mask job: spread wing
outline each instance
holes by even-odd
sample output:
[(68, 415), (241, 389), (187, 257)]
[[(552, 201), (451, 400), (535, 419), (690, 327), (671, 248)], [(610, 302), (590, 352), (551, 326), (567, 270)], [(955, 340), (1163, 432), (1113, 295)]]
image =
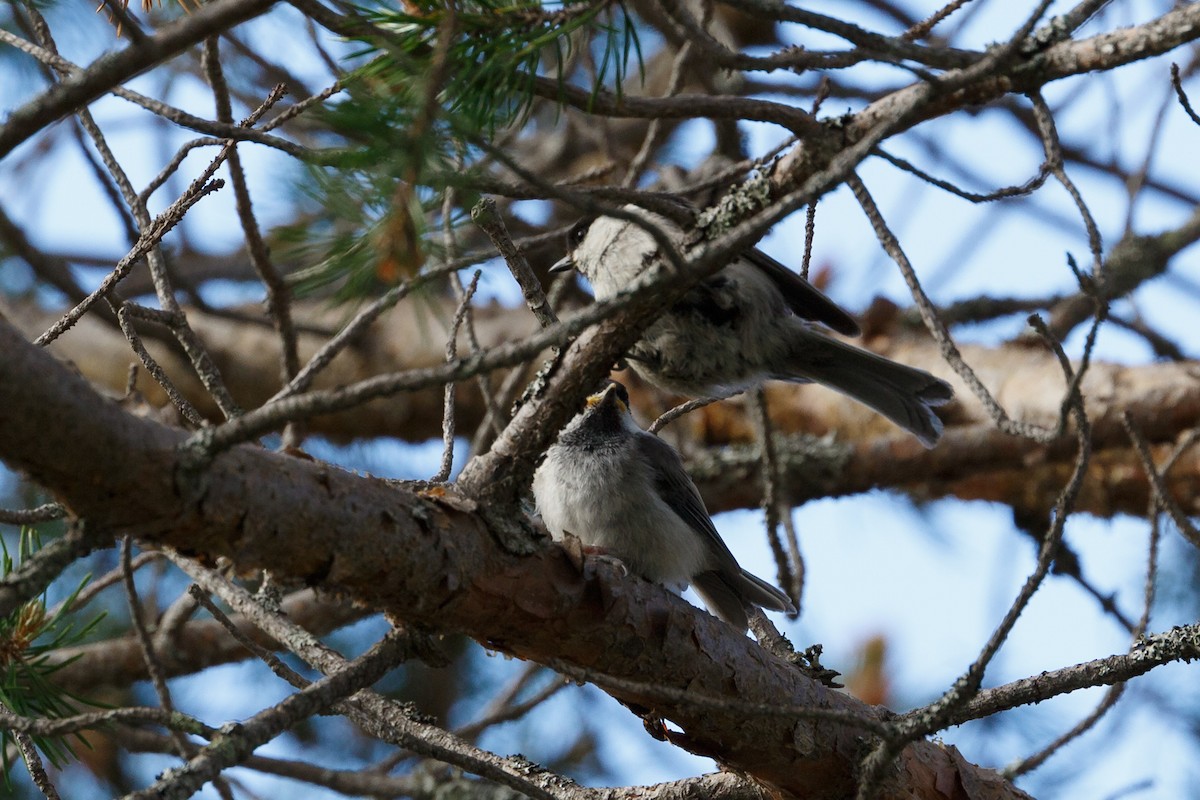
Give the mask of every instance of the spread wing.
[(746, 251), (743, 256), (761, 270), (780, 290), (789, 308), (801, 318), (822, 323), (833, 330), (848, 336), (858, 336), (861, 332), (855, 319), (813, 285), (779, 262), (755, 247)]
[(703, 537), (714, 560), (713, 567), (731, 575), (739, 575), (741, 570), (734, 557), (719, 535), (712, 522), (697, 488), (685, 471), (678, 454), (668, 443), (650, 433), (642, 433), (635, 436), (635, 443), (644, 459), (651, 465), (657, 493), (678, 516)]

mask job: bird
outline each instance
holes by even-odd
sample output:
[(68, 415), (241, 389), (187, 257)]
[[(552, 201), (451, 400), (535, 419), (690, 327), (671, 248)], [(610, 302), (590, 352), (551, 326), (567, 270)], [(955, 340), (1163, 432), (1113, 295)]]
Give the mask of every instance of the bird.
[(612, 380), (602, 391), (587, 398), (586, 407), (562, 429), (534, 474), (532, 485), (536, 508), (553, 539), (561, 541), (569, 534), (579, 538), (586, 551), (618, 559), (631, 573), (680, 591), (690, 583), (713, 615), (744, 633), (748, 627), (747, 606), (751, 604), (775, 611), (796, 612), (791, 600), (781, 590), (742, 569), (717, 532), (698, 490), (684, 468), (679, 454), (669, 443), (643, 430), (632, 418), (626, 387)]
[[(825, 385), (871, 408), (914, 435), (925, 447), (933, 448), (943, 433), (943, 424), (933, 410), (954, 398), (950, 384), (923, 370), (905, 365), (831, 337), (823, 328), (848, 336), (861, 334), (855, 319), (809, 282), (757, 248), (748, 248), (733, 256), (722, 269), (698, 282), (654, 320), (624, 357), (635, 373), (664, 390), (691, 397), (725, 397), (772, 379)], [(554, 273), (575, 269), (587, 279), (598, 301), (610, 298), (627, 288), (656, 258), (660, 245), (645, 228), (630, 219), (600, 215), (579, 220), (567, 234), (567, 254), (550, 268)], [(683, 228), (663, 216), (627, 204), (622, 210), (660, 228), (681, 251), (687, 235)]]

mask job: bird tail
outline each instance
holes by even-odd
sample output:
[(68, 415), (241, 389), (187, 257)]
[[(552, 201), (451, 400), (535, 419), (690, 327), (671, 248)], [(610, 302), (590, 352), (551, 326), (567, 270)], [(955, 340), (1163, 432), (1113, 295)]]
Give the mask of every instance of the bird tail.
[(692, 586), (709, 610), (716, 616), (741, 631), (747, 630), (748, 624), (746, 609), (747, 604), (757, 605), (766, 609), (794, 613), (795, 608), (790, 599), (781, 590), (742, 569), (736, 576), (720, 571), (703, 572), (693, 577)]
[(932, 410), (953, 399), (953, 390), (948, 383), (923, 370), (904, 365), (805, 328), (793, 347), (785, 370), (771, 376), (777, 379), (810, 381), (820, 383), (841, 392), (873, 409), (916, 436), (926, 447), (933, 448), (943, 433), (943, 423)]

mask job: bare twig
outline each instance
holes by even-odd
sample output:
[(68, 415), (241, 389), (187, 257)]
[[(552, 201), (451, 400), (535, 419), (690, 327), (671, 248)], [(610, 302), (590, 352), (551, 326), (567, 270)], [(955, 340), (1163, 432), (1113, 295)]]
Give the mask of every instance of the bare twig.
[[(449, 479), (453, 465), (455, 430), (454, 422), (455, 408), (455, 394), (456, 384), (448, 381), (444, 390), (443, 429), (443, 452), (440, 466), (432, 481), (443, 482)], [(476, 269), (470, 283), (462, 294), (448, 334), (446, 349), (446, 362), (453, 362), (457, 357), (457, 337), (464, 320), (469, 314), (473, 297), (478, 287), (481, 271)]]
[(130, 319), (130, 305), (123, 303), (116, 308), (119, 325), (131, 348), (137, 356), (146, 370), (162, 388), (181, 416), (196, 428), (204, 427), (206, 421), (147, 350)]
[(531, 680), (544, 672), (545, 668), (538, 664), (529, 664), (508, 687), (504, 690), (481, 712), (476, 720), (458, 728), (453, 733), (467, 741), (474, 741), (482, 733), (493, 726), (522, 717), (560, 691), (570, 685), (569, 681), (557, 678), (529, 696), (525, 700), (517, 701), (518, 695)]
[(649, 433), (656, 434), (665, 427), (680, 417), (698, 409), (716, 402), (742, 394), (739, 392), (734, 394), (720, 397), (714, 397), (698, 398), (684, 402), (670, 409), (655, 419), (647, 429)]
[(1195, 547), (1200, 548), (1200, 532), (1179, 506), (1173, 495), (1168, 491), (1163, 479), (1163, 474), (1155, 467), (1148, 443), (1137, 428), (1128, 412), (1122, 414), (1122, 422), (1142, 462), (1144, 470), (1153, 488), (1153, 493), (1162, 509), (1169, 515), (1182, 535)]
[[(121, 558), (122, 580), (124, 585), (131, 621), (140, 644), (144, 663), (162, 708), (169, 713), (175, 710), (154, 649), (154, 641), (142, 617), (143, 610), (139, 601), (134, 579), (131, 555), (131, 537), (127, 535), (122, 538), (121, 549)], [(190, 745), (179, 731), (171, 731), (177, 755), (186, 760), (190, 751)]]
[(150, 250), (158, 245), (162, 239), (182, 218), (193, 205), (205, 196), (223, 187), (223, 180), (208, 181), (209, 173), (191, 184), (186, 192), (174, 203), (156, 217), (150, 225), (143, 227), (143, 232), (135, 245), (102, 282), (98, 288), (64, 315), (59, 321), (35, 340), (36, 344), (43, 346), (50, 343), (68, 329), (99, 300), (109, 293)]
[(764, 513), (767, 537), (776, 565), (779, 585), (783, 587), (798, 610), (801, 606), (802, 586), (790, 554), (799, 552), (798, 542), (789, 542), (789, 549), (785, 551), (779, 535), (781, 515), (790, 515), (790, 506), (779, 494), (779, 466), (773, 442), (773, 433), (769, 416), (765, 391), (760, 385), (751, 396), (750, 405), (759, 441), (761, 464), (762, 497), (761, 506)]
[(815, 221), (817, 206), (817, 202), (814, 201), (808, 205), (806, 209), (805, 232), (804, 250), (801, 265), (800, 273), (801, 278), (808, 280), (811, 266), (812, 252), (815, 235)]
[[(242, 228), (248, 255), (266, 290), (266, 308), (280, 337), (281, 348), (280, 380), (285, 384), (293, 378), (300, 369), (296, 329), (292, 320), (291, 289), (272, 261), (255, 214), (236, 142), (229, 141), (227, 165), (234, 194), (237, 214)], [(215, 98), (218, 120), (232, 124), (233, 117), (229, 91), (220, 62), (217, 36), (205, 40), (202, 63)], [(301, 435), (293, 424), (284, 429), (284, 446), (299, 446)], [(281, 83), (275, 87), (258, 116), (277, 103), (286, 91)], [(245, 121), (241, 127), (249, 127)]]
[(870, 195), (865, 185), (856, 175), (851, 175), (847, 182), (871, 223), (882, 245), (900, 269), (927, 329), (937, 343), (945, 359), (976, 396), (996, 425), (1007, 433), (1041, 442), (1048, 442), (1058, 438), (1060, 432), (1012, 419), (965, 361), (921, 284), (912, 266)]
[(902, 34), (900, 38), (909, 41), (917, 41), (928, 37), (934, 27), (949, 16), (958, 10), (970, 0), (953, 0), (944, 6), (924, 20), (911, 27)]
[(67, 511), (60, 503), (46, 503), (35, 508), (29, 509), (0, 509), (0, 523), (15, 525), (35, 525), (39, 523), (60, 519), (66, 516)]
[(265, 123), (260, 129), (265, 132), (273, 130), (291, 120), (315, 105), (319, 105), (343, 89), (341, 81), (336, 81), (331, 85), (318, 93), (295, 103)]
[(1098, 281), (1102, 280), (1103, 251), (1102, 238), (1094, 218), (1079, 190), (1067, 174), (1063, 162), (1062, 150), (1052, 112), (1039, 92), (1033, 92), (1029, 95), (1045, 152), (1046, 163), (1056, 178), (1073, 200), (1084, 223), (1093, 260), (1092, 279)]
[(521, 251), (515, 246), (496, 207), (495, 201), (490, 198), (483, 198), (471, 211), (472, 220), (489, 236), (497, 250), (504, 259), (514, 277), (520, 286), (527, 305), (542, 328), (547, 328), (558, 322), (557, 316), (550, 306), (540, 283)]
[(219, 624), (226, 630), (228, 634), (249, 652), (262, 661), (278, 676), (293, 686), (305, 686), (309, 684), (308, 680), (282, 662), (276, 655), (244, 635), (229, 617), (216, 606), (205, 591), (193, 583), (188, 590), (188, 595), (208, 611)]
[[(67, 611), (71, 613), (77, 612), (84, 607), (97, 595), (102, 591), (115, 584), (123, 581), (125, 570), (122, 564), (98, 577), (91, 579), (74, 597), (73, 601)], [(135, 572), (143, 566), (163, 558), (160, 553), (154, 552), (142, 552), (132, 559), (130, 566), (131, 571)], [(46, 613), (51, 618), (63, 610), (63, 600)]]
[(0, 728), (34, 736), (51, 737), (62, 737), (79, 731), (104, 727), (113, 724), (143, 722), (161, 726), (177, 732), (210, 737), (217, 732), (198, 720), (185, 714), (160, 708), (128, 706), (52, 719), (44, 719), (18, 716), (0, 708)]
[(1024, 184), (1003, 187), (987, 193), (976, 193), (967, 191), (948, 181), (936, 177), (917, 167), (907, 160), (877, 147), (875, 154), (897, 167), (912, 174), (925, 182), (973, 203), (985, 203), (1028, 195), (1041, 187), (1050, 173), (1050, 166), (1044, 161), (1037, 174), (1030, 178)]
[(342, 350), (351, 345), (363, 335), (374, 321), (414, 291), (428, 283), (473, 263), (452, 262), (435, 269), (429, 270), (391, 288), (384, 294), (360, 310), (355, 317), (317, 351), (291, 381), (268, 400), (266, 406), (307, 390), (319, 373), (325, 369)]
[[(1027, 773), (1039, 767), (1067, 744), (1092, 728), (1121, 698), (1127, 683), (1119, 682), (1112, 684), (1095, 709), (1079, 722), (1041, 750), (1004, 769), (1003, 774), (1010, 779)], [(1150, 525), (1146, 574), (1143, 592), (1143, 610), (1137, 623), (1131, 629), (1131, 651), (1138, 646), (1148, 626), (1153, 604), (1158, 573), (1158, 560), (1160, 535), (1159, 512), (1162, 500), (1155, 494), (1151, 500), (1147, 515)]]
[(32, 739), (28, 734), (20, 731), (14, 731), (14, 735), (23, 759), (34, 784), (48, 800), (60, 800), (60, 796), (46, 772), (43, 764)]
[[(373, 735), (426, 757), (437, 759), (522, 792), (540, 800), (570, 800), (569, 796), (556, 790), (554, 782), (546, 775), (528, 774), (522, 762), (502, 758), (474, 747), (443, 730), (415, 718), (410, 709), (365, 690), (351, 700), (336, 707), (338, 711), (347, 715)], [(218, 596), (231, 607), (255, 621), (257, 625), (315, 668), (329, 674), (344, 670), (347, 663), (340, 655), (280, 615), (263, 609), (248, 592), (232, 584), (222, 576), (168, 550), (166, 555), (204, 590)]]
[(126, 795), (127, 800), (150, 800), (158, 798), (188, 798), (205, 783), (218, 777), (223, 769), (242, 762), (258, 747), (303, 720), (316, 714), (378, 680), (395, 665), (405, 646), (400, 637), (390, 634), (364, 654), (336, 672), (289, 696), (279, 703), (239, 723), (223, 727), (212, 743), (202, 748), (183, 767), (167, 771), (148, 789)]
[[(655, 117), (650, 121), (638, 150), (628, 166), (622, 185), (627, 188), (635, 187), (650, 158), (658, 150), (662, 143), (665, 126), (661, 117)], [(685, 40), (676, 54), (664, 96), (670, 97), (679, 93), (682, 87), (693, 46), (693, 40)]]
[(107, 54), (73, 77), (70, 82), (55, 85), (11, 112), (0, 130), (0, 157), (6, 155), (23, 142), (54, 121), (80, 108), (137, 75), (148, 67), (180, 52), (210, 35), (262, 14), (272, 7), (274, 0), (217, 0), (200, 7), (197, 11), (163, 27), (155, 35), (115, 53)]
[(882, 734), (888, 730), (886, 723), (876, 718), (839, 709), (809, 706), (796, 706), (784, 704), (752, 703), (730, 696), (715, 697), (662, 685), (610, 676), (552, 659), (547, 665), (574, 680), (585, 681), (607, 688), (686, 704), (696, 708), (723, 711), (734, 711), (747, 715), (767, 717), (785, 716), (803, 719), (826, 720), (871, 733)]
[(1174, 87), (1179, 103), (1192, 121), (1200, 126), (1200, 116), (1195, 111), (1182, 87), (1178, 64), (1172, 63), (1170, 70), (1172, 86)]

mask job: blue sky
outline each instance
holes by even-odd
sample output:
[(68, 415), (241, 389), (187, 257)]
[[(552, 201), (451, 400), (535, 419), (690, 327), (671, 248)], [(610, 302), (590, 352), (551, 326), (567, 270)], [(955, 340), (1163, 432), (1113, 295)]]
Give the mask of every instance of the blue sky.
[[(1033, 565), (1033, 544), (1013, 528), (1010, 511), (994, 504), (941, 501), (916, 509), (902, 497), (876, 492), (852, 498), (808, 502), (794, 513), (808, 569), (804, 617), (783, 627), (798, 646), (822, 642), (828, 664), (847, 673), (863, 640), (881, 633), (888, 641), (888, 667), (898, 708), (931, 701), (965, 668), (995, 626)], [(1032, 296), (1074, 289), (1065, 254), (1088, 264), (1083, 227), (1061, 188), (1049, 186), (1032, 201), (978, 207), (929, 188), (876, 159), (860, 170), (936, 302), (946, 302), (985, 293)], [(1198, 797), (1193, 733), (1172, 719), (1156, 696), (1199, 708), (1194, 668), (1172, 665), (1138, 681), (1111, 717), (1021, 784), (1040, 796), (1091, 800), (1150, 779), (1154, 783), (1129, 795), (1140, 799)], [(0, 163), (0, 193), (11, 216), (28, 225), (38, 244), (121, 253), (123, 245), (115, 218), (75, 151), (64, 147), (64, 157), (26, 173), (19, 154)], [(1074, 582), (1061, 576), (1048, 579), (988, 674), (989, 685), (1125, 650), (1129, 639)], [(581, 693), (598, 712), (590, 722), (607, 732), (602, 752), (613, 782), (648, 783), (712, 770), (712, 763), (647, 739), (638, 720), (594, 689), (570, 687), (534, 716), (530, 724), (501, 729), (484, 741), (501, 752), (520, 750), (536, 761), (551, 757), (556, 728), (569, 720)], [(1063, 138), (1089, 143), (1094, 154), (1132, 164), (1141, 159), (1158, 106), (1169, 91), (1166, 58), (1098, 78), (1058, 121)], [(879, 294), (906, 305), (909, 297), (897, 270), (885, 257), (849, 192), (841, 188), (820, 201), (814, 263), (833, 265), (831, 295), (851, 309), (862, 310)], [(1139, 612), (1148, 532), (1144, 519), (1076, 516), (1067, 525), (1067, 538), (1091, 579), (1134, 617)], [(1023, 182), (1036, 168), (1042, 154), (997, 111), (924, 125), (916, 131), (969, 163), (993, 186)], [(967, 725), (941, 734), (971, 760), (997, 767), (1036, 750), (1089, 712), (1100, 696), (1092, 690), (1045, 703), (1008, 728)], [(176, 696), (184, 710), (203, 710), (209, 723), (249, 715), (283, 694), (258, 665), (237, 665), (176, 682)], [(338, 449), (314, 441), (315, 453), (353, 468), (394, 477), (427, 477), (435, 471), (441, 445), (387, 441)], [(1124, 312), (1135, 306), (1194, 355), (1198, 349), (1197, 298), (1172, 281), (1159, 279), (1116, 307)], [(125, 103), (108, 97), (93, 108), (136, 184), (146, 183), (164, 157), (153, 135), (127, 123)], [(266, 225), (288, 217), (294, 168), (284, 156), (250, 146), (242, 152), (259, 215)], [(1200, 192), (1195, 156), (1200, 131), (1174, 106), (1169, 107), (1153, 171), (1174, 182)], [(766, 578), (774, 575), (758, 511), (721, 514), (716, 523), (744, 567)], [(1071, 169), (1110, 245), (1120, 236), (1128, 208), (1122, 185), (1087, 169)], [(218, 253), (239, 241), (228, 190), (204, 200), (187, 219), (186, 234)], [(1150, 234), (1179, 223), (1192, 209), (1150, 192), (1134, 210), (1135, 230)], [(972, 44), (987, 43), (1029, 4), (989, 3), (967, 29)], [(1149, 348), (1127, 334), (1108, 328), (1099, 339), (1098, 356), (1127, 363), (1145, 363)], [(686, 165), (706, 153), (711, 141), (704, 123), (690, 123), (674, 135), (673, 158)], [(777, 225), (762, 246), (779, 257), (797, 252), (803, 240), (803, 214)], [(957, 332), (961, 339), (995, 344), (1021, 331), (1022, 317)], [(1139, 21), (1165, 7), (1165, 3), (1117, 3), (1103, 27)], [(1152, 630), (1195, 620), (1185, 603), (1161, 603), (1152, 620)], [(208, 93), (185, 80), (171, 89), (173, 101), (209, 113)], [(515, 302), (520, 295), (505, 271), (491, 266), (484, 294)], [(60, 42), (67, 57), (85, 63), (95, 55), (96, 39), (81, 32)], [(902, 137), (887, 148), (943, 175), (916, 140)], [(744, 128), (753, 151), (764, 152), (779, 139), (779, 129), (752, 124)], [(1175, 260), (1174, 271), (1200, 285), (1200, 251), (1192, 249)], [(288, 65), (322, 87), (326, 76), (298, 50)], [(272, 27), (290, 16), (286, 9), (252, 29), (274, 46), (287, 46)], [(1176, 534), (1168, 524), (1163, 555), (1184, 560)], [(517, 667), (502, 658), (481, 658), (482, 669), (503, 673)], [(1082, 78), (1047, 90), (1050, 104), (1061, 102)], [(0, 283), (20, 282), (19, 268), (8, 262), (0, 270)], [(8, 108), (25, 87), (11, 84), (0, 92)], [(845, 3), (808, 3), (814, 9), (840, 14)], [(161, 89), (142, 77), (132, 87), (153, 94)], [(147, 776), (162, 768), (163, 761), (145, 757)], [(293, 742), (285, 737), (271, 749), (286, 753)], [(1079, 355), (1079, 335), (1067, 342), (1068, 352)], [(880, 82), (896, 81), (895, 73), (880, 72)], [(207, 156), (187, 162), (194, 172)], [(1200, 83), (1187, 87), (1200, 100)], [(880, 24), (867, 12), (864, 24)]]

